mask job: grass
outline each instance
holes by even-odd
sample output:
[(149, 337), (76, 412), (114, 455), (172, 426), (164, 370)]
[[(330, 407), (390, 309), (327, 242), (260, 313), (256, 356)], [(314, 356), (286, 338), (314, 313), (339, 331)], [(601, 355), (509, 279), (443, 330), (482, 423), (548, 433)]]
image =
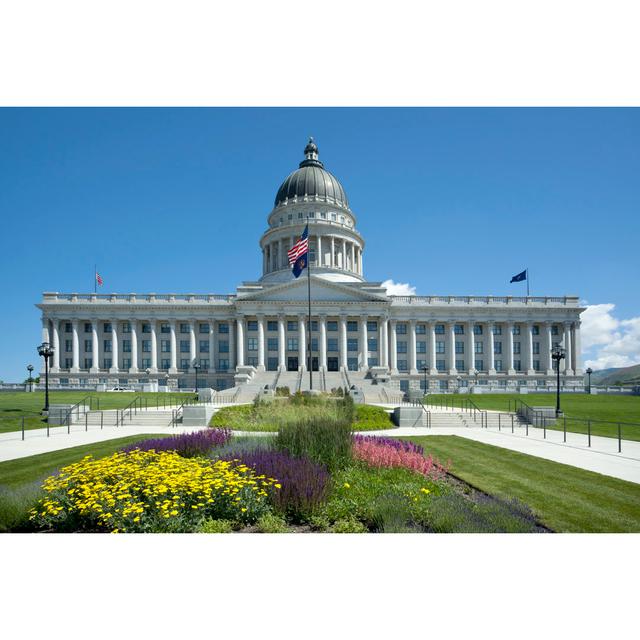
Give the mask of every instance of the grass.
[(528, 505), (544, 525), (558, 532), (640, 532), (640, 485), (520, 453), (454, 436), (429, 436), (407, 438), (425, 447), (425, 454), (433, 454), (443, 461), (452, 460), (451, 472), (488, 494), (507, 499), (514, 497)]
[[(25, 416), (25, 429), (43, 428), (47, 424), (40, 414), (45, 402), (45, 395), (43, 390), (31, 393), (21, 392), (0, 392), (0, 433), (20, 430), (22, 417)], [(180, 404), (189, 397), (193, 397), (193, 393), (165, 393), (147, 392), (133, 393), (69, 391), (52, 391), (49, 395), (50, 404), (75, 404), (89, 395), (97, 399), (101, 410), (124, 408), (137, 397), (143, 397), (150, 407), (157, 404), (160, 408), (171, 403), (175, 406)]]
[[(567, 418), (567, 431), (587, 434), (588, 426), (583, 420), (604, 421), (591, 423), (591, 434), (617, 438), (617, 423), (637, 423), (639, 426), (629, 426), (621, 425), (621, 435), (623, 439), (640, 440), (640, 396), (615, 396), (572, 394), (561, 394), (561, 407)], [(506, 412), (513, 409), (515, 400), (519, 400), (530, 406), (555, 406), (555, 394), (492, 394), (452, 395), (430, 394), (427, 398), (427, 404), (443, 402), (448, 406), (461, 406), (465, 400), (472, 400), (479, 408)], [(563, 420), (557, 424), (553, 421), (546, 424), (549, 429), (560, 430), (564, 429)]]

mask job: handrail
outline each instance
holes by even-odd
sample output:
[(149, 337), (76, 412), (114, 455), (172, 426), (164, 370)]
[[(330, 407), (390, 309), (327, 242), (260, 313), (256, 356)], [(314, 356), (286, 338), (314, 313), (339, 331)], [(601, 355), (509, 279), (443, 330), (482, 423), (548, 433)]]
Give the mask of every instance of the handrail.
[(270, 388), (274, 391), (276, 390), (277, 386), (281, 373), (280, 369), (278, 369), (274, 380)]
[[(88, 398), (89, 402), (89, 411), (91, 411), (93, 407), (92, 402), (95, 397), (90, 394), (80, 400), (68, 410), (63, 423), (67, 425), (68, 433), (70, 432), (71, 416), (74, 410), (79, 414), (79, 406), (85, 403)], [(97, 406), (99, 410), (99, 399), (95, 398), (97, 402)]]
[[(131, 420), (133, 413), (137, 414), (138, 404), (140, 404), (140, 411), (142, 408), (142, 396), (136, 396), (129, 405), (120, 410), (120, 426), (124, 425), (125, 412), (129, 411), (128, 412), (129, 419)], [(117, 420), (116, 425), (117, 427)]]
[[(518, 398), (513, 399), (514, 407), (514, 413), (521, 415), (535, 427), (541, 426), (541, 422), (544, 423), (544, 414), (539, 410), (533, 408)], [(519, 404), (524, 409), (522, 413), (518, 410)], [(512, 399), (509, 399), (509, 410), (511, 410), (511, 403)], [(534, 416), (532, 421), (530, 416)]]

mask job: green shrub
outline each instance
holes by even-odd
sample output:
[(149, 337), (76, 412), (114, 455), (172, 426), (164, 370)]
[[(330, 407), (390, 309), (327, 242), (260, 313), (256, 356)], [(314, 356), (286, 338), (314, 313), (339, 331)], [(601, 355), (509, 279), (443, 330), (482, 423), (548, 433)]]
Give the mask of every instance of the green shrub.
[(251, 405), (234, 406), (224, 407), (218, 410), (212, 417), (209, 426), (227, 428), (234, 430), (243, 430), (246, 424), (251, 418), (254, 412), (254, 407)]
[(372, 521), (374, 526), (374, 530), (381, 533), (400, 533), (419, 532), (423, 530), (420, 527), (413, 524), (413, 516), (411, 504), (407, 501), (405, 497), (392, 492), (391, 494), (380, 496), (374, 501), (372, 508)]
[(344, 518), (335, 522), (331, 530), (334, 533), (368, 533), (367, 527), (362, 523), (354, 518)]
[(385, 411), (382, 407), (360, 404), (355, 406), (355, 419), (353, 425), (354, 431), (379, 430), (395, 428), (390, 414)]
[(310, 527), (313, 531), (322, 532), (326, 532), (331, 530), (331, 523), (328, 518), (324, 515), (314, 515), (309, 518), (308, 523)]
[(0, 486), (0, 532), (18, 531), (29, 531), (33, 530), (33, 526), (29, 520), (29, 512), (36, 504), (42, 496), (41, 481), (39, 481), (15, 487), (8, 487)]
[(234, 523), (230, 520), (206, 518), (197, 529), (196, 533), (209, 533), (213, 534), (226, 533), (231, 533), (234, 529)]
[(256, 528), (259, 533), (286, 533), (290, 532), (290, 529), (286, 522), (282, 517), (272, 513), (266, 513), (257, 520)]
[(282, 386), (276, 388), (275, 393), (276, 396), (285, 396), (287, 397), (291, 395), (290, 390), (288, 386)]

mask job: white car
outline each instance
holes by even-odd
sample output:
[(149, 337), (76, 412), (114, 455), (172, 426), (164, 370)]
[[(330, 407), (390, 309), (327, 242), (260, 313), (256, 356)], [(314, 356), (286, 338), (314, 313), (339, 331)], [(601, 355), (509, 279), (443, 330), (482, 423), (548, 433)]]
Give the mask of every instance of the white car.
[(124, 387), (117, 386), (107, 390), (109, 392), (135, 392), (133, 391), (135, 390)]

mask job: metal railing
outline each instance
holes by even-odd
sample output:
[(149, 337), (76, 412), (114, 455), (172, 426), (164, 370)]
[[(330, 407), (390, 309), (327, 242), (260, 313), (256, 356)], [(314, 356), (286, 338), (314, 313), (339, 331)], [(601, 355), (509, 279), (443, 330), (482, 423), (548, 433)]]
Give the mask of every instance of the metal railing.
[[(95, 397), (91, 395), (87, 395), (79, 401), (68, 410), (62, 423), (61, 424), (67, 426), (67, 432), (69, 435), (73, 414), (76, 413), (76, 419), (79, 419), (80, 410), (80, 406), (85, 407), (88, 399), (89, 407), (89, 411), (92, 411), (94, 402), (99, 410), (99, 398)], [(47, 419), (47, 437), (49, 437), (49, 422)], [(86, 417), (87, 412), (85, 409), (84, 413)]]

